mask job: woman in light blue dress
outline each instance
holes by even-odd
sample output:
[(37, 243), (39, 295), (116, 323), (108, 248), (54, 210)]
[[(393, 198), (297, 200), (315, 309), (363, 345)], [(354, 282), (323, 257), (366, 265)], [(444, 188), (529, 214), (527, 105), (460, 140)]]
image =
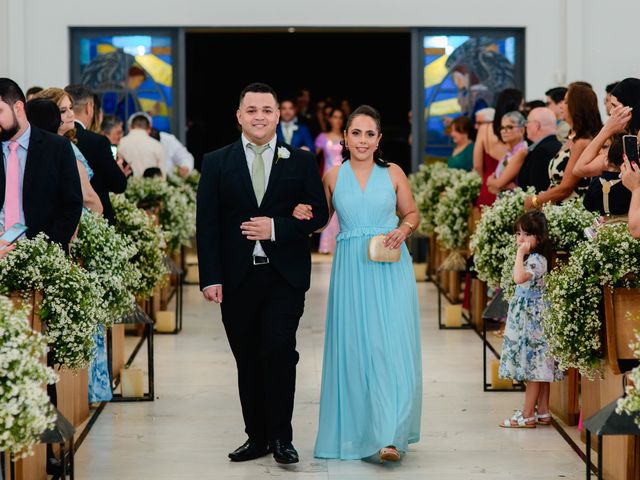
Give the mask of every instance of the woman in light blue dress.
[[(407, 178), (399, 167), (379, 159), (380, 124), (378, 113), (371, 107), (361, 106), (349, 117), (345, 138), (345, 156), (349, 160), (329, 171), (323, 178), (330, 206), (337, 212), (340, 228), (332, 269), (327, 314), (318, 435), (314, 455), (320, 458), (363, 459), (375, 456), (381, 461), (397, 461), (410, 444), (419, 441), (422, 391), (420, 325), (416, 285), (411, 259), (403, 240), (416, 229), (419, 217)], [(401, 257), (397, 263), (383, 263), (370, 260), (368, 256), (369, 239), (378, 234), (385, 234), (387, 248), (401, 248)], [(308, 218), (313, 213), (303, 205), (296, 208), (294, 215), (301, 219)]]

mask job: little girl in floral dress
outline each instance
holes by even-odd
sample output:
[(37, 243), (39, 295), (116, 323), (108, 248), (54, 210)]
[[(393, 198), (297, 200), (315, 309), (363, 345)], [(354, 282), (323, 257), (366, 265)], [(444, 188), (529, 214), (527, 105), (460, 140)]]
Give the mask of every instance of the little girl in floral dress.
[(553, 358), (548, 355), (548, 345), (542, 330), (542, 313), (544, 307), (542, 297), (544, 286), (543, 277), (547, 270), (547, 260), (544, 254), (548, 243), (548, 228), (546, 219), (543, 213), (536, 210), (525, 213), (515, 223), (516, 241), (518, 246), (513, 273), (513, 277), (517, 286), (515, 294), (509, 304), (507, 323), (504, 335), (499, 371), (499, 377), (526, 383), (525, 401), (523, 410), (516, 410), (512, 417), (503, 421), (500, 426), (506, 428), (534, 428), (538, 425), (548, 425), (552, 422), (549, 410), (550, 382), (561, 379), (561, 375), (557, 369)]

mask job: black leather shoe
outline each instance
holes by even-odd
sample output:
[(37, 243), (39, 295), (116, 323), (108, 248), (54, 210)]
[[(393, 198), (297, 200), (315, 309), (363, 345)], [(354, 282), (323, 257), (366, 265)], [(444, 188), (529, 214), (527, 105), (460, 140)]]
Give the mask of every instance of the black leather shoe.
[(273, 452), (273, 456), (276, 462), (283, 464), (291, 464), (299, 462), (299, 458), (298, 453), (293, 446), (291, 442), (285, 442), (276, 440), (271, 443), (271, 449)]
[(259, 458), (264, 456), (271, 452), (266, 444), (260, 444), (249, 440), (228, 455), (231, 461), (236, 462), (240, 462), (247, 461)]

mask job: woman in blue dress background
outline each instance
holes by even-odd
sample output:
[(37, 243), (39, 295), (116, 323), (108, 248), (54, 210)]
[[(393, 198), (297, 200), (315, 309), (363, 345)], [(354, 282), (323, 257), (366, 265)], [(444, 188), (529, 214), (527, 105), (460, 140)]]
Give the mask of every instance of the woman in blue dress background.
[[(376, 455), (380, 461), (399, 461), (408, 444), (419, 441), (422, 392), (420, 321), (415, 278), (410, 256), (404, 241), (417, 227), (419, 218), (408, 180), (401, 168), (380, 158), (379, 142), (381, 138), (380, 119), (378, 112), (370, 106), (361, 106), (352, 113), (347, 122), (343, 154), (344, 162), (328, 171), (323, 180), (330, 208), (337, 213), (340, 227), (332, 269), (327, 312), (319, 423), (315, 454), (318, 458), (363, 459)], [(368, 244), (371, 237), (385, 233), (385, 246), (391, 249), (401, 248), (401, 261), (394, 263), (375, 262), (368, 258)], [(313, 214), (307, 205), (299, 205), (293, 213), (298, 219), (309, 219)]]

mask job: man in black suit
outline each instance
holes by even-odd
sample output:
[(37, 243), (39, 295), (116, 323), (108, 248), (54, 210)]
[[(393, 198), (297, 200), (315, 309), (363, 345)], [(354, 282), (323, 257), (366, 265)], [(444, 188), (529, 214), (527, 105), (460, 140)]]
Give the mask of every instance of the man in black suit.
[(28, 226), (27, 236), (31, 238), (42, 232), (48, 235), (51, 241), (59, 243), (66, 251), (80, 219), (83, 203), (82, 191), (74, 153), (69, 142), (66, 138), (48, 133), (30, 125), (25, 112), (25, 97), (19, 86), (12, 79), (0, 78), (0, 141), (2, 145), (3, 161), (0, 173), (0, 222), (4, 231), (14, 223), (19, 222)]
[[(328, 222), (328, 207), (313, 154), (287, 146), (277, 141), (276, 132), (279, 116), (276, 93), (268, 85), (256, 83), (248, 86), (241, 93), (237, 119), (242, 129), (241, 140), (205, 155), (197, 198), (197, 236), (201, 290), (206, 300), (221, 303), (223, 323), (237, 364), (240, 397), (248, 441), (229, 455), (232, 461), (252, 460), (272, 452), (278, 463), (296, 463), (299, 456), (293, 446), (291, 421), (294, 401), (296, 366), (299, 357), (296, 351), (296, 332), (310, 281), (309, 235)], [(296, 220), (291, 214), (298, 203), (312, 204), (314, 218), (308, 222)]]
[(527, 138), (532, 142), (524, 162), (518, 174), (518, 186), (525, 190), (532, 185), (537, 193), (545, 191), (549, 188), (550, 182), (548, 167), (551, 160), (558, 152), (562, 146), (556, 135), (556, 117), (551, 109), (544, 107), (540, 107), (532, 110), (527, 118), (526, 127)]
[(87, 160), (94, 173), (91, 183), (99, 197), (103, 206), (103, 215), (109, 222), (113, 224), (114, 215), (108, 192), (121, 193), (127, 188), (127, 178), (123, 167), (117, 163), (111, 151), (110, 141), (104, 136), (85, 129), (91, 123), (93, 116), (94, 103), (92, 91), (83, 85), (68, 85), (65, 90), (72, 98), (74, 112), (76, 120), (76, 129), (77, 145)]

